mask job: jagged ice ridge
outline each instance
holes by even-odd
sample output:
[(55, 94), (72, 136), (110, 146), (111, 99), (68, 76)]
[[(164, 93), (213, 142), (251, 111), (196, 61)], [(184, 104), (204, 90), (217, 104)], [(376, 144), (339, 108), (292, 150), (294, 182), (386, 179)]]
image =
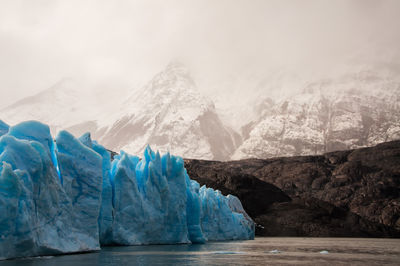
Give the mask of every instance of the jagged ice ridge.
[(218, 191), (200, 185), (195, 181), (191, 180), (186, 172), (182, 158), (166, 154), (162, 156), (147, 147), (142, 159), (122, 151), (112, 161), (109, 151), (85, 134), (78, 139), (66, 131), (61, 131), (54, 142), (48, 126), (36, 121), (27, 121), (11, 127), (0, 121), (0, 259), (99, 250), (101, 245), (123, 245), (201, 243), (212, 240), (254, 239), (254, 223), (244, 210), (238, 198), (232, 195), (224, 196)]

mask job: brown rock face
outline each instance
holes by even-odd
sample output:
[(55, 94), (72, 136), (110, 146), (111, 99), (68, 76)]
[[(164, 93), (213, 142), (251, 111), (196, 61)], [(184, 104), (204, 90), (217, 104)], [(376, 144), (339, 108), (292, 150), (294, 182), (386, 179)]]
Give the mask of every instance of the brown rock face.
[(257, 233), (261, 235), (312, 236), (359, 236), (392, 237), (400, 237), (400, 141), (392, 141), (369, 148), (328, 153), (320, 156), (304, 156), (268, 159), (253, 159), (225, 162), (193, 160), (186, 160), (185, 165), (191, 178), (225, 193), (237, 195), (241, 200), (245, 209), (259, 225)]

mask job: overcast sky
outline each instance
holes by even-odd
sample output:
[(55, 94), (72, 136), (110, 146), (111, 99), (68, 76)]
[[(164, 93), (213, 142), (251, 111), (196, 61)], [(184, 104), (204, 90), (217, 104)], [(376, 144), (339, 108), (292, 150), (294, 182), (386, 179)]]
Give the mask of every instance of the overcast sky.
[(49, 87), (64, 77), (72, 77), (98, 88), (103, 94), (110, 91), (123, 94), (127, 89), (139, 87), (173, 60), (179, 60), (190, 66), (201, 90), (209, 94), (227, 94), (233, 90), (239, 93), (249, 93), (267, 82), (269, 74), (281, 71), (299, 76), (307, 79), (337, 70), (348, 64), (374, 65), (378, 62), (388, 62), (399, 68), (400, 26), (400, 0), (263, 0), (158, 0), (129, 1), (125, 0), (108, 1), (102, 0), (0, 0), (0, 108), (22, 97), (33, 94)]

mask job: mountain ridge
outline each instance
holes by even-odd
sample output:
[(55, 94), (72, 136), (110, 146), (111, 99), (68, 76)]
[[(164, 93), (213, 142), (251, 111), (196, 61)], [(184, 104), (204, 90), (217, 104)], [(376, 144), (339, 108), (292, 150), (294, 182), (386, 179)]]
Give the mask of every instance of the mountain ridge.
[[(323, 80), (309, 84), (303, 92), (275, 103), (270, 101), (266, 103), (262, 102), (258, 119), (242, 127), (243, 142), (231, 159), (240, 159), (253, 157), (262, 158), (281, 156), (321, 154), (330, 151), (351, 149), (375, 145), (379, 143), (400, 138), (400, 106), (398, 102), (400, 98), (400, 83), (377, 76), (370, 72), (344, 76), (343, 80)], [(357, 85), (362, 87), (357, 89)]]
[(222, 123), (215, 109), (214, 102), (200, 94), (192, 78), (185, 67), (179, 64), (170, 64), (165, 70), (159, 73), (139, 91), (129, 95), (122, 105), (116, 112), (112, 112), (102, 121), (92, 121), (92, 128), (96, 122), (97, 126), (93, 135), (106, 146), (116, 150), (122, 149), (132, 153), (140, 153), (148, 144), (164, 152), (169, 151), (182, 156), (189, 155), (194, 158), (213, 158), (223, 160), (227, 158), (233, 153), (238, 137), (232, 130)]
[[(393, 76), (372, 69), (352, 72), (330, 79), (319, 79), (307, 83), (299, 93), (279, 99), (274, 99), (267, 96), (261, 97), (241, 111), (240, 106), (226, 113), (217, 108), (213, 100), (205, 96), (199, 91), (189, 70), (182, 64), (172, 63), (156, 75), (143, 87), (125, 96), (121, 95), (121, 101), (117, 103), (113, 101), (101, 106), (108, 106), (99, 111), (96, 103), (85, 100), (91, 98), (79, 91), (80, 84), (72, 79), (65, 79), (53, 86), (33, 96), (27, 97), (1, 110), (0, 114), (2, 119), (10, 124), (32, 119), (48, 123), (54, 133), (61, 129), (66, 129), (77, 136), (89, 131), (95, 139), (99, 140), (112, 150), (125, 150), (131, 153), (140, 154), (148, 144), (162, 151), (170, 151), (187, 158), (228, 160), (235, 159), (321, 154), (325, 152), (363, 147), (391, 140), (400, 139), (400, 82)], [(228, 120), (233, 120), (242, 125), (240, 129), (233, 129)]]

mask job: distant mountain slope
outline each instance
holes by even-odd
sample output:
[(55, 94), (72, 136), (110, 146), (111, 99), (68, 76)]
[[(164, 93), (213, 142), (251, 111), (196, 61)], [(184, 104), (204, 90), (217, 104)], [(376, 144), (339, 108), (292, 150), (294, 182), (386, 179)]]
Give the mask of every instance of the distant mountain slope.
[(229, 159), (234, 150), (240, 143), (240, 136), (223, 124), (215, 110), (213, 102), (200, 94), (188, 72), (181, 64), (170, 64), (164, 71), (158, 74), (145, 86), (141, 89), (139, 93), (135, 92), (127, 98), (125, 102), (106, 116), (96, 121), (86, 122), (70, 128), (72, 132), (82, 133), (81, 128), (90, 128), (95, 129), (94, 136), (110, 149), (117, 150), (123, 149), (134, 154), (140, 154), (148, 143), (154, 148), (163, 151), (169, 150), (175, 154), (191, 158), (205, 158), (221, 160)]
[(44, 122), (50, 125), (53, 133), (61, 129), (77, 123), (77, 121), (84, 121), (90, 117), (90, 114), (94, 112), (94, 110), (90, 110), (91, 106), (86, 104), (84, 94), (85, 92), (80, 91), (80, 86), (74, 79), (66, 78), (61, 80), (51, 87), (35, 95), (26, 97), (5, 108), (0, 111), (0, 115), (3, 120), (9, 124), (14, 124), (28, 120), (36, 120)]
[(265, 158), (283, 156), (321, 154), (326, 152), (364, 147), (391, 140), (400, 139), (400, 82), (382, 77), (371, 71), (358, 72), (360, 73), (346, 75), (338, 79), (324, 80), (309, 84), (302, 93), (280, 101), (276, 103), (269, 99), (261, 103), (258, 109), (259, 115), (258, 119), (242, 127), (243, 143), (235, 152), (231, 159), (254, 158)]
[(169, 150), (175, 154), (191, 158), (198, 158), (224, 160), (228, 160), (241, 140), (240, 136), (221, 121), (215, 109), (213, 102), (200, 94), (186, 68), (179, 64), (170, 64), (164, 71), (158, 74), (145, 86), (139, 92), (135, 91), (130, 95), (120, 95), (121, 102), (107, 102), (106, 106), (112, 106), (112, 109), (99, 110), (99, 104), (90, 103), (90, 95), (83, 95), (84, 89), (81, 93), (78, 83), (71, 79), (63, 79), (52, 87), (37, 94), (23, 99), (0, 111), (0, 117), (9, 124), (14, 124), (27, 120), (38, 120), (49, 124), (54, 134), (61, 129), (65, 129), (78, 136), (85, 132), (90, 131), (93, 137), (101, 142), (110, 149), (117, 151), (121, 149), (134, 154), (141, 154), (146, 145), (150, 144), (154, 148), (163, 151)]
[[(258, 99), (257, 104), (242, 106), (235, 106), (224, 112), (215, 108), (213, 101), (203, 96), (199, 91), (188, 70), (181, 64), (170, 64), (166, 69), (158, 74), (141, 89), (132, 91), (130, 95), (121, 95), (117, 98), (103, 100), (90, 94), (89, 90), (73, 79), (64, 79), (53, 86), (35, 95), (27, 97), (5, 108), (0, 110), (0, 119), (11, 125), (27, 120), (38, 120), (50, 125), (53, 135), (62, 129), (66, 129), (78, 137), (89, 130), (94, 138), (102, 142), (107, 148), (117, 151), (123, 149), (130, 153), (141, 154), (146, 145), (150, 144), (153, 148), (172, 152), (187, 158), (223, 160), (250, 158), (268, 158), (278, 156), (309, 155), (368, 146), (400, 138), (400, 81), (377, 70), (351, 71), (348, 74), (329, 79), (315, 81), (305, 86), (299, 83), (302, 92), (296, 95), (279, 99), (268, 98), (267, 90), (265, 99), (255, 95)], [(241, 128), (240, 133), (235, 132), (229, 125)], [(283, 90), (284, 83), (281, 79), (277, 86)], [(294, 82), (290, 82), (290, 86), (294, 86)]]

